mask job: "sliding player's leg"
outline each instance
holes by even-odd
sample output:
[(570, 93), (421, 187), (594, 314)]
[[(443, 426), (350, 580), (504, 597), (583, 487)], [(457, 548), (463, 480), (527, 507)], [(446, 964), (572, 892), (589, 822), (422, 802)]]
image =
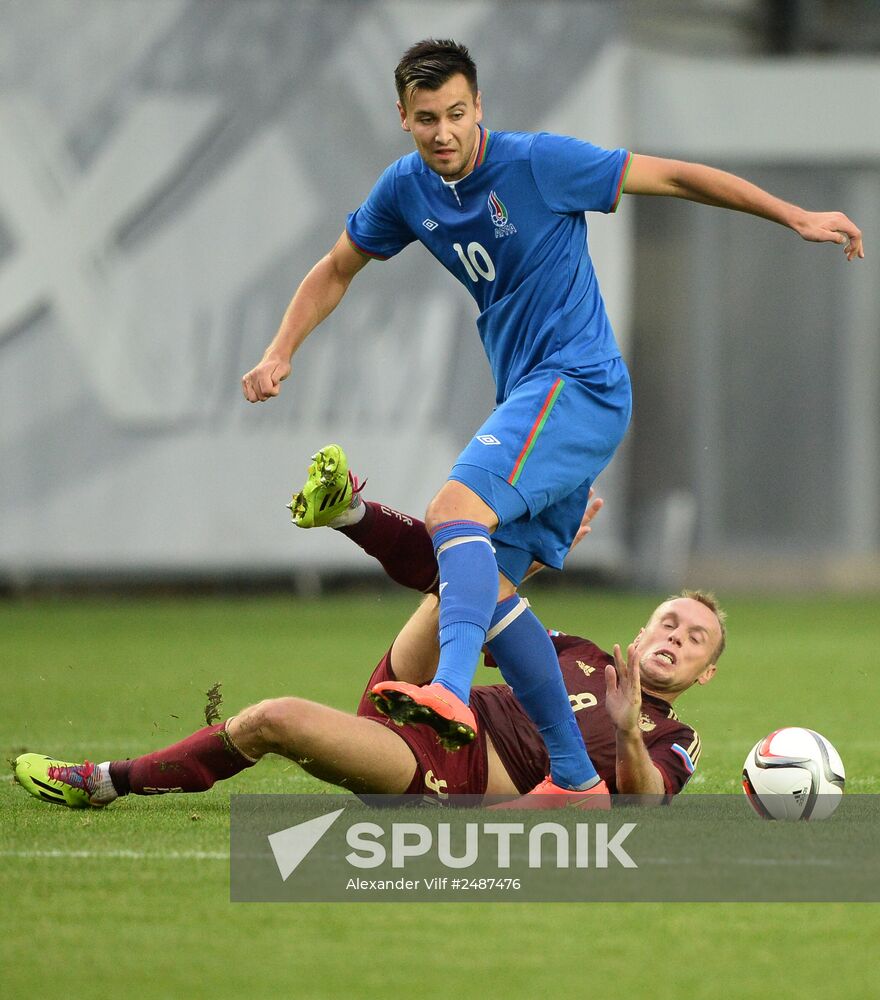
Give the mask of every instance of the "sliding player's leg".
[(22, 754), (15, 762), (14, 771), (17, 782), (38, 799), (75, 808), (106, 805), (124, 794), (152, 795), (170, 792), (201, 792), (251, 766), (269, 752), (289, 758), (320, 779), (359, 792), (383, 794), (403, 793), (409, 786), (416, 768), (415, 757), (403, 739), (390, 730), (378, 724), (304, 699), (282, 698), (257, 703), (222, 724), (205, 727), (173, 745), (129, 760), (108, 761), (102, 764), (69, 762), (39, 754)]
[(253, 756), (272, 753), (291, 759), (312, 775), (324, 781), (361, 794), (403, 794), (410, 784), (416, 769), (416, 758), (406, 742), (392, 730), (371, 720), (299, 698), (283, 698), (264, 702), (245, 710), (228, 723), (227, 732), (243, 753)]
[(328, 526), (340, 531), (379, 561), (390, 578), (404, 586), (424, 593), (436, 588), (438, 573), (432, 543), (423, 523), (417, 519), (381, 504), (364, 500), (362, 496), (363, 484), (350, 470), (345, 452), (337, 445), (326, 445), (313, 456), (306, 483), (293, 497), (290, 506), (293, 523), (304, 528)]
[[(393, 665), (394, 679), (416, 685), (427, 685), (435, 675), (439, 657), (438, 629), (439, 617), (439, 600), (436, 595), (430, 594), (425, 596), (419, 606), (397, 635), (390, 650), (390, 661)], [(371, 690), (373, 684), (368, 684), (367, 691)]]

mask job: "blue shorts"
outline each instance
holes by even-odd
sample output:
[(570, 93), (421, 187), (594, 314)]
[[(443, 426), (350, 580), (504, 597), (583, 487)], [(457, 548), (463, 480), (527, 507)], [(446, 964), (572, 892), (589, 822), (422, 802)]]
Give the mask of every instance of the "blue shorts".
[(500, 523), (492, 538), (500, 571), (518, 586), (532, 560), (560, 570), (581, 522), (591, 485), (613, 456), (624, 435), (631, 415), (630, 379), (624, 361), (618, 357), (594, 366), (563, 370), (536, 370), (524, 378), (483, 424), (458, 458), (449, 478), (465, 484), (494, 511)]

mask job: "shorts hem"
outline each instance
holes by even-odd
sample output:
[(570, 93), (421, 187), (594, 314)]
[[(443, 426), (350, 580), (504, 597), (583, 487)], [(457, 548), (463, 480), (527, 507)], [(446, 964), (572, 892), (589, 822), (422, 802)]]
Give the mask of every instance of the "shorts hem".
[[(472, 463), (457, 462), (455, 467), (477, 469), (484, 474), (491, 476), (517, 494), (525, 505), (528, 516), (533, 517), (538, 511), (530, 502), (529, 497), (520, 490), (517, 486), (510, 483), (501, 475), (493, 471)], [(454, 468), (447, 478), (451, 481), (457, 481), (471, 490), (491, 509), (498, 519), (498, 527), (512, 522), (525, 515), (521, 514), (514, 518), (503, 519), (493, 502), (480, 487), (455, 474)]]

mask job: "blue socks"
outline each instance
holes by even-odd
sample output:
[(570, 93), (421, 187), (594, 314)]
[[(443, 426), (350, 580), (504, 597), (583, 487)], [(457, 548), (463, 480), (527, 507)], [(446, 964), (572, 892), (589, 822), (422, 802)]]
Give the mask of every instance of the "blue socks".
[(490, 628), (502, 628), (487, 644), (505, 679), (538, 730), (550, 754), (552, 780), (561, 787), (575, 789), (592, 785), (599, 779), (574, 718), (554, 647), (542, 624), (517, 594), (497, 604), (498, 569), (488, 530), (481, 523), (465, 520), (445, 522), (432, 534), (440, 575), (440, 601), (439, 624), (440, 660), (434, 680), (467, 704), (477, 660)]
[[(487, 644), (505, 680), (513, 690), (517, 698), (538, 729), (550, 755), (552, 781), (561, 787), (573, 789), (588, 787), (597, 782), (597, 772), (587, 753), (578, 725), (573, 716), (555, 649), (543, 625), (517, 594), (498, 603), (489, 630), (502, 623), (502, 630)], [(521, 612), (504, 626), (504, 619), (521, 608)]]
[(439, 567), (441, 597), (439, 619), (440, 660), (434, 679), (467, 703), (476, 665), (497, 600), (498, 588), (498, 569), (488, 530), (480, 523), (469, 521), (450, 521), (439, 526), (432, 538)]

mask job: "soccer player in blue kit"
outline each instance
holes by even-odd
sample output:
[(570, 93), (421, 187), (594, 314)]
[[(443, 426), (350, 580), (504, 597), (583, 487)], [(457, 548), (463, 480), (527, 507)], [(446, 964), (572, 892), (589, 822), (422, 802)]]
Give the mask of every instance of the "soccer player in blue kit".
[[(702, 165), (603, 149), (578, 139), (548, 134), (493, 132), (484, 127), (475, 64), (462, 44), (429, 39), (412, 46), (395, 71), (401, 127), (412, 135), (417, 150), (388, 166), (363, 204), (349, 216), (344, 234), (299, 286), (263, 359), (242, 381), (245, 397), (252, 403), (274, 397), (291, 369), (290, 358), (308, 335), (338, 304), (353, 278), (371, 259), (388, 260), (417, 239), (470, 291), (481, 309), (477, 324), (497, 387), (496, 407), (459, 456), (447, 482), (430, 503), (426, 517), (440, 571), (440, 661), (433, 683), (421, 687), (393, 680), (372, 689), (376, 706), (398, 723), (432, 725), (445, 746), (462, 745), (474, 737), (476, 722), (466, 703), (479, 651), (485, 644), (547, 745), (551, 773), (535, 790), (535, 802), (606, 806), (607, 790), (590, 761), (574, 718), (551, 640), (516, 589), (533, 561), (559, 569), (581, 522), (591, 485), (612, 457), (625, 432), (631, 413), (630, 382), (607, 316), (588, 251), (585, 211), (614, 212), (622, 194), (666, 195), (749, 213), (788, 226), (807, 241), (841, 243), (848, 260), (864, 256), (861, 232), (844, 214), (809, 212), (781, 200), (734, 175)], [(308, 503), (293, 506), (294, 518), (303, 528), (344, 516), (354, 485), (321, 451), (310, 471), (310, 483), (331, 503), (319, 522)]]

